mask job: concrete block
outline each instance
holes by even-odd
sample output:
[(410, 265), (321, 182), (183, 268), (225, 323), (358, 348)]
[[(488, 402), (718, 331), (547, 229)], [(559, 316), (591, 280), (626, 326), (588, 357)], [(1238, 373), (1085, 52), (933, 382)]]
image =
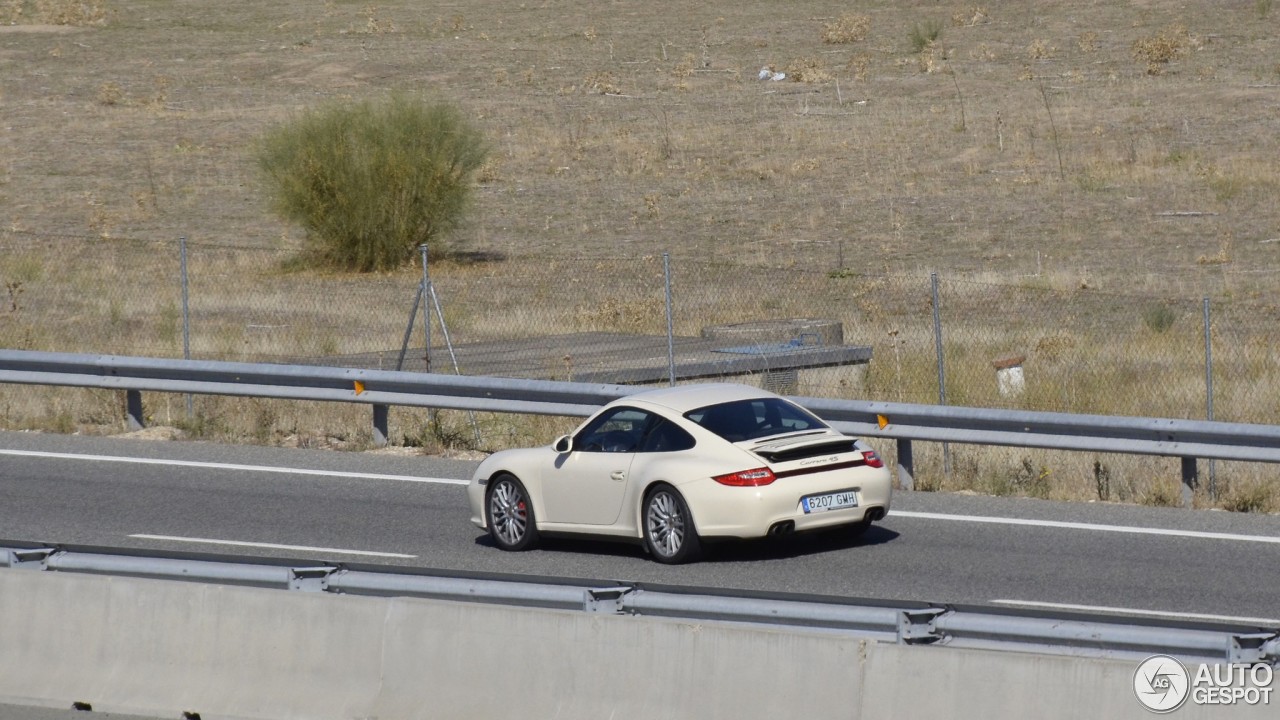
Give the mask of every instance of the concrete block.
[[(866, 690), (861, 711), (864, 718), (985, 720), (1027, 718), (1042, 720), (1079, 720), (1085, 718), (1113, 720), (1150, 720), (1154, 715), (1139, 704), (1133, 690), (1133, 679), (1138, 663), (1128, 660), (1111, 660), (925, 646), (885, 645), (874, 645), (869, 654), (864, 681)], [(1203, 707), (1189, 702), (1176, 712), (1178, 720), (1207, 720), (1228, 715), (1234, 720), (1275, 719), (1276, 708), (1263, 706)]]
[(858, 666), (861, 643), (833, 635), (566, 612), (396, 600), (388, 620), (385, 690), (373, 714), (380, 718), (489, 718), (516, 715), (520, 717), (595, 720), (602, 718), (646, 718), (680, 720), (730, 720), (796, 718), (835, 718), (855, 720), (862, 688)]
[[(207, 720), (489, 720), (497, 717), (648, 720), (911, 719), (1052, 720), (1149, 718), (1132, 691), (1136, 662), (939, 647), (880, 644), (836, 633), (400, 598), (383, 598), (21, 570), (2, 570), (0, 578), (0, 703), (69, 707), (74, 700), (91, 703), (95, 710), (175, 718), (191, 710)], [(1233, 720), (1275, 718), (1275, 706), (1238, 706), (1228, 709)], [(1182, 720), (1222, 717), (1225, 708), (1186, 705), (1177, 712)]]
[(351, 718), (370, 705), (379, 688), (385, 601), (217, 585), (28, 571), (0, 571), (0, 617), (6, 618), (0, 655), (0, 700), (69, 707), (76, 700), (92, 703), (95, 709), (179, 717), (183, 711), (197, 711), (204, 717), (267, 718)]

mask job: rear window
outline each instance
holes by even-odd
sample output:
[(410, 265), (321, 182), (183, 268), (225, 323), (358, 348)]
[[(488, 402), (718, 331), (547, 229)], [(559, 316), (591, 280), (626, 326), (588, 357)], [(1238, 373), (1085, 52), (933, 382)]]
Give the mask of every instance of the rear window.
[(698, 409), (685, 414), (686, 418), (730, 442), (738, 442), (795, 432), (824, 429), (828, 426), (806, 410), (779, 398), (758, 398), (721, 404)]

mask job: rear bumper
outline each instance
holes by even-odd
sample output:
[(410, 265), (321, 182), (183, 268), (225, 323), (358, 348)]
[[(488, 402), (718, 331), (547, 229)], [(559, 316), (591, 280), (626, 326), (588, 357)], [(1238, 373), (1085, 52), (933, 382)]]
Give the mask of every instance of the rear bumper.
[[(866, 468), (864, 472), (858, 472), (842, 479), (826, 479), (823, 484), (790, 483), (784, 478), (764, 487), (752, 488), (724, 487), (711, 481), (701, 482), (681, 487), (694, 514), (695, 525), (700, 535), (708, 537), (741, 538), (755, 538), (769, 535), (771, 529), (783, 523), (796, 533), (858, 523), (870, 516), (874, 520), (885, 516), (890, 510), (892, 490), (891, 476), (887, 470)], [(848, 489), (857, 491), (858, 506), (822, 512), (804, 513), (800, 499), (805, 496)]]

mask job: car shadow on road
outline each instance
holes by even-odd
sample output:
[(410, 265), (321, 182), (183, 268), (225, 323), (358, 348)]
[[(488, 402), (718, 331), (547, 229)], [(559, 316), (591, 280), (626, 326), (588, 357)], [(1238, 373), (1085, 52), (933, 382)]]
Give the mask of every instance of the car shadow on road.
[[(728, 563), (765, 561), (813, 555), (881, 545), (891, 542), (899, 537), (899, 533), (874, 524), (860, 537), (837, 531), (825, 531), (739, 541), (711, 541), (704, 544), (702, 563)], [(558, 536), (541, 538), (537, 552), (591, 555), (613, 557), (648, 558), (646, 551), (638, 542), (608, 541), (590, 537), (573, 537)], [(487, 534), (476, 537), (476, 545), (497, 549), (491, 538)]]
[(766, 538), (736, 542), (709, 543), (702, 562), (750, 562), (783, 559), (822, 554), (881, 545), (891, 542), (899, 537), (898, 532), (874, 525), (860, 537), (834, 531), (803, 533), (775, 538)]

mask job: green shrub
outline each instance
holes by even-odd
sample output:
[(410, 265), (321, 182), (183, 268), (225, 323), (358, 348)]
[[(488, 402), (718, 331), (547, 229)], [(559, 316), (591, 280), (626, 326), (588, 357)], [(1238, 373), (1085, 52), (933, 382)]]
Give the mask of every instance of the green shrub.
[(304, 227), (309, 245), (308, 260), (348, 270), (377, 271), (393, 269), (414, 258), (416, 246), (426, 243), (434, 255), (442, 253), (447, 234), (460, 223), (470, 195), (472, 174), (484, 163), (487, 150), (481, 136), (456, 109), (444, 104), (430, 105), (396, 94), (383, 100), (332, 104), (309, 111), (265, 134), (259, 145), (256, 157), (269, 185), (278, 214)]
[(1176, 314), (1172, 309), (1165, 305), (1155, 305), (1147, 308), (1143, 311), (1143, 322), (1153, 332), (1162, 334), (1168, 331), (1172, 327), (1176, 320)]
[(916, 53), (921, 53), (935, 43), (942, 34), (943, 26), (941, 22), (934, 20), (929, 20), (913, 26), (909, 38), (911, 49)]

